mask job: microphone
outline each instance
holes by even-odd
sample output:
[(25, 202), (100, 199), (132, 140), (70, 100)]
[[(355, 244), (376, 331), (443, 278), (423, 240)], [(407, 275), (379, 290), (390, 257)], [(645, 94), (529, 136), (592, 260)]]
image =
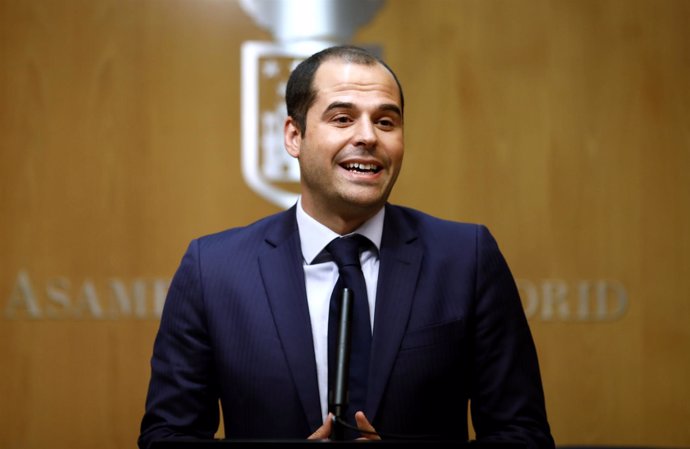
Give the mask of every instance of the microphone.
[(332, 391), (330, 397), (331, 401), (328, 408), (333, 411), (334, 416), (333, 421), (333, 428), (331, 436), (331, 440), (341, 441), (345, 439), (345, 428), (342, 423), (345, 422), (345, 413), (348, 403), (348, 391), (349, 369), (351, 346), (352, 308), (353, 296), (350, 289), (344, 288), (340, 297), (340, 315), (338, 323), (338, 327), (336, 343), (336, 368)]

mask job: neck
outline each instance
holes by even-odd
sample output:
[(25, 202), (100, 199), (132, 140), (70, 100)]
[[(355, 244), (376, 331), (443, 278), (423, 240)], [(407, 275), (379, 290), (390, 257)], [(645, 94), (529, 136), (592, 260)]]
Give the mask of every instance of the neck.
[(305, 212), (310, 216), (339, 235), (345, 235), (351, 233), (363, 225), (366, 221), (370, 219), (379, 212), (383, 206), (375, 208), (361, 208), (350, 213), (337, 213), (331, 210), (321, 210), (311, 207), (303, 202), (302, 206)]

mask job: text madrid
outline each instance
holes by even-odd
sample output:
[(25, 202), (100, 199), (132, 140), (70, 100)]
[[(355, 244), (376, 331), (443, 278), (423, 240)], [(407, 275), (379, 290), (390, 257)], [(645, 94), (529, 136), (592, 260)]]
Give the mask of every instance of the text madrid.
[[(84, 278), (77, 281), (60, 275), (40, 281), (32, 278), (27, 270), (20, 270), (16, 276), (10, 291), (5, 293), (4, 318), (12, 320), (60, 320), (71, 319), (96, 320), (160, 319), (170, 282), (170, 278), (127, 278), (113, 277), (103, 280)], [(549, 322), (553, 321), (576, 322), (610, 322), (622, 319), (629, 308), (628, 293), (621, 282), (613, 280), (585, 280), (569, 281), (558, 279), (550, 279), (535, 281), (518, 278), (516, 281), (527, 317), (531, 320)]]

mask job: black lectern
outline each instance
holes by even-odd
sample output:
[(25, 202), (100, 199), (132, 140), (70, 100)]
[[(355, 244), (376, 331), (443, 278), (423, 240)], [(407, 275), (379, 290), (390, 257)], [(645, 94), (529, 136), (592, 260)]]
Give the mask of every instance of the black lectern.
[(481, 442), (473, 441), (469, 442), (434, 440), (381, 440), (377, 441), (363, 440), (335, 441), (313, 440), (299, 440), (290, 439), (286, 440), (161, 440), (153, 442), (149, 449), (283, 449), (328, 449), (332, 447), (336, 449), (363, 449), (363, 444), (369, 449), (375, 449), (375, 446), (381, 446), (385, 449), (392, 449), (399, 447), (406, 449), (420, 446), (424, 448), (441, 449), (525, 449), (526, 444), (515, 442)]

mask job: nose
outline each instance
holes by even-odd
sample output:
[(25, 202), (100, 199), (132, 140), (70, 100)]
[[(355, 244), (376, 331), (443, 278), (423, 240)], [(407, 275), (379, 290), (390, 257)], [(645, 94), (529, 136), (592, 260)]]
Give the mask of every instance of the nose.
[(373, 123), (369, 120), (361, 119), (357, 124), (355, 128), (354, 140), (356, 146), (367, 148), (371, 148), (377, 141), (376, 129)]

